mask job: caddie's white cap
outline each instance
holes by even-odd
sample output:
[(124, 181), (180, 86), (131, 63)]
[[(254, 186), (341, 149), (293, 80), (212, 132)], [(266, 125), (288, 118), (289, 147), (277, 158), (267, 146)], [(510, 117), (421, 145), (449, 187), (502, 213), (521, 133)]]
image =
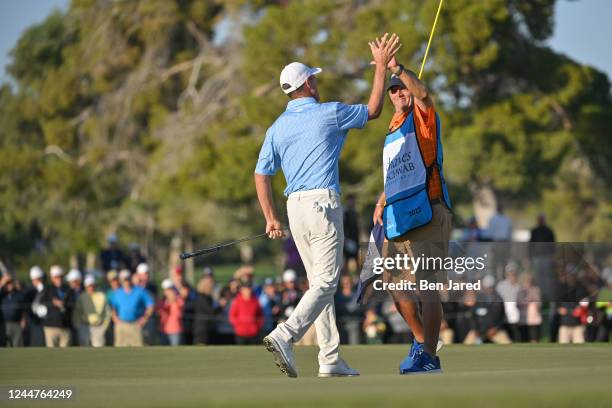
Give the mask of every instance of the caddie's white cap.
[(50, 267), (50, 276), (53, 277), (59, 277), (63, 276), (63, 271), (62, 267), (57, 265), (54, 265)]
[(296, 281), (297, 277), (297, 276), (296, 272), (292, 269), (288, 269), (283, 272), (282, 279), (284, 283), (287, 283)]
[(80, 271), (76, 269), (71, 269), (68, 274), (67, 273), (66, 279), (68, 282), (72, 282), (73, 281), (82, 279), (82, 275)]
[(322, 72), (322, 68), (312, 68), (300, 62), (292, 62), (284, 67), (280, 75), (280, 85), (284, 93), (287, 94), (294, 91), (304, 84), (305, 81), (311, 76)]
[(138, 264), (136, 271), (139, 274), (149, 273), (149, 268), (148, 264), (144, 263), (139, 263), (141, 264)]
[(44, 273), (42, 269), (38, 266), (35, 266), (31, 267), (29, 274), (31, 280), (38, 279), (42, 279), (44, 275)]
[(167, 278), (168, 279), (164, 279), (161, 284), (162, 289), (170, 289), (174, 287), (172, 280)]
[(86, 275), (85, 279), (84, 280), (84, 285), (85, 287), (96, 284), (95, 283), (95, 277), (92, 275)]

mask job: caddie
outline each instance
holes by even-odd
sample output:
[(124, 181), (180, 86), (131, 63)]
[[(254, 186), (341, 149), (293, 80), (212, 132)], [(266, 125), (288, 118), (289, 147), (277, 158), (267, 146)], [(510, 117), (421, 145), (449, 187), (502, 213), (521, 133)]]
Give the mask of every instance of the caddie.
[[(394, 258), (398, 254), (414, 257), (446, 258), (451, 230), (451, 205), (443, 172), (443, 155), (440, 120), (428, 89), (413, 72), (406, 69), (393, 58), (387, 66), (393, 74), (387, 88), (388, 94), (395, 109), (384, 144), (383, 155), (384, 190), (378, 200), (373, 217), (374, 224), (382, 224), (387, 241), (385, 255)], [(445, 272), (421, 267), (417, 270), (397, 269), (385, 270), (382, 280), (386, 282), (400, 282), (405, 280), (417, 283), (417, 290), (390, 290), (397, 309), (414, 333), (414, 340), (407, 357), (400, 364), (400, 374), (426, 373), (441, 372), (441, 365), (436, 353), (439, 346), (438, 339), (443, 312), (438, 290), (418, 290), (420, 281), (441, 282), (445, 280)]]

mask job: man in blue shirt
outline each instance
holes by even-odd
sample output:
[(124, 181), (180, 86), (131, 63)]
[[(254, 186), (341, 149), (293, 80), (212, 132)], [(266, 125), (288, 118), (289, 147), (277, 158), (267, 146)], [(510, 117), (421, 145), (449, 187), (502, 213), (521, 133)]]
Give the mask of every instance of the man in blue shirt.
[(264, 338), (265, 347), (272, 353), (279, 368), (290, 377), (297, 377), (297, 372), (293, 359), (292, 344), (300, 339), (314, 322), (319, 346), (319, 377), (360, 375), (339, 357), (339, 337), (336, 325), (333, 298), (341, 271), (343, 240), (343, 219), (340, 196), (338, 161), (348, 130), (355, 128), (363, 128), (367, 121), (379, 117), (383, 106), (386, 66), (400, 47), (398, 36), (385, 34), (382, 38), (369, 43), (376, 68), (368, 105), (346, 105), (338, 102), (320, 103), (315, 75), (321, 72), (321, 68), (311, 68), (299, 62), (288, 64), (280, 74), (280, 86), (290, 99), (286, 109), (268, 130), (259, 157), (255, 171), (255, 182), (259, 200), (266, 222), (266, 231), (271, 239), (283, 237), (283, 230), (272, 200), (271, 178), (281, 168), (288, 183), (285, 191), (290, 228), (307, 273), (309, 288), (287, 320)]
[(142, 329), (152, 315), (154, 308), (154, 301), (147, 291), (141, 287), (132, 285), (131, 280), (131, 274), (129, 270), (125, 269), (120, 272), (119, 277), (122, 285), (114, 291), (112, 299), (112, 318), (114, 323), (115, 337), (115, 346), (143, 346), (143, 341)]

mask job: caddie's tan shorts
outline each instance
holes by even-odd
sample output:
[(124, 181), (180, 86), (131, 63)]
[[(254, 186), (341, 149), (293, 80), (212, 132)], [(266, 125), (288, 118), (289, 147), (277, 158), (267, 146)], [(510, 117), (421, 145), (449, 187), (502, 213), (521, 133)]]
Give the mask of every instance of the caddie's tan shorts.
[[(445, 258), (448, 254), (448, 243), (450, 239), (452, 215), (444, 203), (434, 203), (432, 207), (432, 219), (430, 223), (410, 231), (399, 237), (390, 241), (386, 241), (383, 247), (383, 256), (394, 259), (398, 253), (403, 256), (405, 254), (412, 258), (416, 257), (427, 258)], [(447, 279), (446, 272), (432, 262), (428, 265), (422, 265), (412, 274), (412, 268), (384, 270), (383, 275), (383, 282), (391, 282), (398, 283), (404, 280), (417, 283), (422, 280), (426, 280), (431, 283), (440, 282), (446, 284)], [(389, 290), (395, 300), (400, 300), (412, 296), (411, 291), (403, 290)]]

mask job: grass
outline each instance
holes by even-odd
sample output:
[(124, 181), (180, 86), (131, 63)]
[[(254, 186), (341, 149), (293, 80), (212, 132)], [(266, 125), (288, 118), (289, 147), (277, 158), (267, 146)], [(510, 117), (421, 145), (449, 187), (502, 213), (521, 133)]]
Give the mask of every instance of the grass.
[[(382, 406), (447, 407), (513, 407), (520, 406), (573, 407), (612, 407), (612, 346), (590, 344), (573, 346), (546, 345), (474, 346), (448, 346), (441, 353), (444, 375), (398, 376), (397, 364), (407, 349), (401, 346), (343, 346), (342, 354), (362, 375), (356, 378), (317, 378), (316, 347), (296, 347), (299, 378), (289, 379), (280, 374), (263, 346), (191, 347), (151, 347), (135, 349), (90, 349), (80, 348), (58, 349), (0, 349), (0, 389), (6, 394), (6, 386), (41, 386), (72, 387), (77, 391), (72, 402), (50, 404), (55, 406), (84, 407), (150, 407), (277, 406), (300, 407), (324, 406), (365, 407)], [(4, 394), (0, 399), (2, 406), (37, 406), (25, 401), (7, 403)], [(37, 405), (49, 406), (48, 402)]]

